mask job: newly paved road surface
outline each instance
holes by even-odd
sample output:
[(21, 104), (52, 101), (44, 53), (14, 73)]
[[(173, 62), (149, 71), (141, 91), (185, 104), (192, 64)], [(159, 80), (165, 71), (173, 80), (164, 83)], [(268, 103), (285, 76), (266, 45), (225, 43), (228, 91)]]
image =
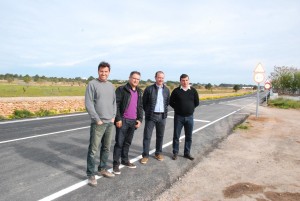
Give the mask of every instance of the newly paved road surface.
[[(121, 174), (112, 179), (98, 177), (98, 186), (94, 188), (87, 185), (86, 170), (86, 159), (89, 137), (90, 117), (85, 113), (45, 118), (0, 122), (0, 175), (1, 179), (0, 188), (0, 200), (14, 201), (37, 200), (135, 200), (153, 200), (156, 196), (167, 188), (188, 170), (201, 161), (204, 156), (215, 148), (220, 141), (227, 137), (235, 125), (241, 122), (249, 115), (248, 106), (256, 103), (256, 94), (250, 96), (212, 101), (202, 101), (200, 106), (196, 110), (192, 149), (192, 155), (196, 157), (193, 162), (182, 157), (184, 138), (180, 146), (179, 158), (175, 161), (171, 160), (172, 152), (173, 118), (174, 112), (170, 109), (165, 132), (163, 153), (165, 160), (161, 162), (153, 158), (155, 143), (155, 130), (153, 133), (151, 145), (151, 156), (147, 165), (142, 165), (137, 161), (141, 158), (142, 146), (143, 126), (136, 131), (130, 150), (130, 158), (137, 165), (136, 169), (121, 168)], [(114, 140), (113, 136), (111, 151), (108, 163), (111, 169)]]

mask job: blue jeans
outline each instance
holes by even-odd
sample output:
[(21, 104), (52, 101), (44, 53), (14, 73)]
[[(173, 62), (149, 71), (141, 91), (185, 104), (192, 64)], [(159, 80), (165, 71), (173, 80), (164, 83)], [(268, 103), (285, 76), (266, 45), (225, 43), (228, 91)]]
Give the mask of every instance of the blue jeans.
[(113, 166), (117, 166), (120, 165), (120, 157), (122, 161), (123, 162), (127, 163), (129, 160), (128, 158), (129, 148), (132, 142), (133, 137), (135, 129), (135, 126), (136, 120), (133, 120), (122, 118), (122, 127), (120, 128), (116, 128), (116, 132), (114, 149), (113, 156)]
[(173, 154), (178, 154), (179, 150), (179, 140), (182, 128), (184, 126), (185, 136), (184, 155), (189, 155), (190, 153), (192, 142), (192, 135), (194, 123), (193, 119), (193, 115), (186, 117), (181, 116), (177, 114), (175, 114), (174, 119), (174, 124), (173, 143)]
[(88, 149), (87, 160), (87, 168), (86, 172), (88, 177), (91, 176), (95, 175), (95, 157), (97, 153), (100, 143), (101, 141), (100, 158), (100, 163), (98, 167), (98, 171), (100, 171), (106, 168), (106, 164), (108, 159), (110, 150), (111, 142), (113, 128), (114, 126), (112, 122), (108, 123), (104, 123), (100, 125), (95, 124), (97, 123), (92, 123), (90, 129), (90, 141)]
[(152, 120), (146, 119), (145, 122), (144, 132), (143, 141), (143, 151), (142, 156), (147, 158), (149, 157), (149, 153), (150, 145), (152, 134), (154, 127), (156, 128), (156, 149), (155, 154), (160, 154), (162, 151), (163, 140), (165, 127), (166, 123), (166, 119), (163, 119), (163, 115), (161, 114), (154, 114)]

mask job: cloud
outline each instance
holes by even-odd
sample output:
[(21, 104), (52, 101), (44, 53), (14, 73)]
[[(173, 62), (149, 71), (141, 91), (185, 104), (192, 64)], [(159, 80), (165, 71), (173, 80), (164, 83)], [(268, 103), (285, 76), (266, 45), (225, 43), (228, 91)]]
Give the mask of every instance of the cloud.
[(299, 14), (300, 2), (291, 0), (284, 1), (274, 0), (244, 2), (231, 0), (227, 1), (214, 0), (210, 1), (203, 0), (199, 1), (194, 0), (186, 2), (174, 1), (138, 1), (132, 0), (124, 1), (100, 2), (91, 0), (83, 1), (35, 1), (17, 2), (13, 0), (0, 2), (0, 72), (8, 72), (8, 68), (16, 72), (20, 69), (31, 70), (33, 75), (40, 70), (47, 75), (55, 73), (59, 76), (69, 75), (89, 77), (95, 73), (96, 67), (101, 60), (105, 60), (113, 64), (115, 71), (110, 75), (118, 79), (127, 79), (127, 73), (120, 73), (134, 69), (140, 69), (144, 79), (153, 78), (153, 72), (159, 68), (169, 73), (168, 78), (178, 79), (178, 74), (187, 71), (200, 81), (213, 83), (226, 82), (241, 82), (252, 83), (251, 73), (258, 62), (263, 63), (270, 72), (274, 65), (289, 65), (300, 66), (300, 60), (297, 54), (300, 50), (300, 19)]

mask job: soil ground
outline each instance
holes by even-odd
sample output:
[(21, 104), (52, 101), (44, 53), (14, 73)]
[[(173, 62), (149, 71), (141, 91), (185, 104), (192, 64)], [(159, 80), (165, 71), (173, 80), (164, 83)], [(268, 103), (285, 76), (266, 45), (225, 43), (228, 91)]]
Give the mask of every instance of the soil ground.
[(248, 126), (248, 129), (238, 129), (219, 145), (218, 149), (215, 150), (206, 157), (197, 165), (162, 194), (158, 196), (157, 201), (163, 201), (167, 200), (178, 201), (217, 201), (221, 200), (232, 201), (240, 200), (251, 201), (300, 201), (300, 110), (288, 110), (264, 107), (259, 107), (259, 116), (252, 115), (242, 124)]

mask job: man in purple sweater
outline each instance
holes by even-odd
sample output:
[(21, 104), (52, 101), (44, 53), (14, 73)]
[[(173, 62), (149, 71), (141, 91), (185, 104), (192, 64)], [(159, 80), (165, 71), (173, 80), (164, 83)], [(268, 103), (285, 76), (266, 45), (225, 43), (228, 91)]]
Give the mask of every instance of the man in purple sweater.
[(115, 119), (116, 133), (115, 139), (115, 143), (113, 155), (113, 170), (114, 174), (121, 174), (119, 167), (121, 157), (121, 164), (129, 168), (137, 168), (133, 163), (130, 163), (128, 156), (130, 146), (134, 135), (134, 131), (139, 128), (142, 122), (143, 118), (142, 94), (142, 90), (138, 86), (140, 79), (140, 72), (134, 71), (130, 73), (128, 84), (118, 87), (116, 91), (116, 95), (117, 111)]
[(184, 157), (191, 160), (194, 160), (190, 153), (192, 141), (192, 134), (193, 130), (194, 120), (193, 116), (194, 110), (199, 104), (199, 96), (197, 90), (189, 85), (189, 76), (183, 73), (180, 77), (180, 82), (181, 86), (174, 89), (170, 97), (170, 106), (174, 109), (175, 113), (174, 118), (174, 122), (173, 145), (173, 155), (172, 160), (176, 160), (178, 155), (179, 149), (179, 139), (181, 131), (184, 126), (185, 135)]

